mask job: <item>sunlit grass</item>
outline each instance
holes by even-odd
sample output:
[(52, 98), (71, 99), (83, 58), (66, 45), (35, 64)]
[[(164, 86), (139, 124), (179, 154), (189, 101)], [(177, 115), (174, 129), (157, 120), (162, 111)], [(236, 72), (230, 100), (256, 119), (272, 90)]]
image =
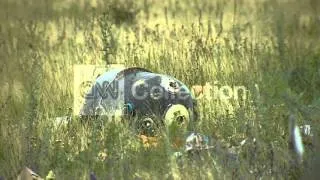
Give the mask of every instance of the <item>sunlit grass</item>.
[[(1, 57), (0, 78), (0, 174), (13, 179), (23, 166), (28, 166), (44, 177), (51, 169), (55, 172), (58, 179), (87, 179), (92, 170), (98, 177), (120, 179), (140, 178), (144, 179), (183, 178), (237, 178), (252, 179), (261, 177), (286, 179), (299, 177), (299, 173), (292, 163), (293, 156), (288, 147), (287, 140), (288, 130), (287, 119), (290, 112), (300, 107), (319, 107), (320, 69), (320, 47), (317, 40), (320, 30), (319, 11), (316, 7), (317, 2), (310, 0), (310, 3), (277, 1), (200, 1), (110, 1), (111, 11), (104, 1), (91, 1), (69, 2), (61, 1), (35, 4), (3, 3), (1, 7), (8, 7), (12, 12), (5, 9), (1, 12), (0, 45)], [(160, 73), (172, 75), (189, 86), (211, 84), (219, 88), (224, 85), (235, 86), (244, 86), (247, 90), (245, 99), (215, 100), (199, 99), (200, 120), (196, 127), (197, 131), (216, 138), (227, 149), (233, 147), (238, 148), (241, 141), (247, 138), (249, 143), (239, 149), (240, 165), (237, 172), (233, 172), (232, 165), (225, 165), (226, 157), (215, 154), (203, 160), (195, 162), (184, 159), (184, 166), (180, 170), (173, 155), (175, 149), (170, 146), (165, 131), (157, 148), (145, 148), (141, 141), (133, 134), (127, 124), (118, 124), (114, 122), (104, 122), (104, 127), (95, 122), (85, 127), (75, 116), (67, 127), (54, 127), (54, 117), (71, 115), (73, 103), (73, 64), (105, 65), (107, 60), (110, 63), (121, 63), (127, 66), (138, 66)], [(298, 123), (310, 123), (317, 132), (319, 115), (311, 109), (309, 113), (297, 112), (299, 116)], [(283, 95), (295, 100), (297, 104), (288, 101)], [(109, 12), (109, 16), (102, 16), (102, 12)], [(105, 37), (102, 32), (108, 33)], [(307, 150), (308, 155), (313, 153)]]

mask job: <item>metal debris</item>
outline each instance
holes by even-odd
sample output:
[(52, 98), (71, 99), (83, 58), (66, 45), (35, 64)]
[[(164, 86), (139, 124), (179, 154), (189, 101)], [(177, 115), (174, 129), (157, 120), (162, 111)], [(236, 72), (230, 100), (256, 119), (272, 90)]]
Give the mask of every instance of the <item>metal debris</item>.
[(43, 180), (43, 178), (42, 178), (37, 174), (27, 167), (25, 167), (25, 169), (24, 167), (18, 176), (17, 179), (20, 180)]
[(186, 152), (195, 151), (208, 150), (206, 149), (214, 148), (214, 146), (209, 146), (209, 137), (206, 136), (199, 133), (194, 133), (196, 132), (192, 133), (186, 138), (185, 151)]

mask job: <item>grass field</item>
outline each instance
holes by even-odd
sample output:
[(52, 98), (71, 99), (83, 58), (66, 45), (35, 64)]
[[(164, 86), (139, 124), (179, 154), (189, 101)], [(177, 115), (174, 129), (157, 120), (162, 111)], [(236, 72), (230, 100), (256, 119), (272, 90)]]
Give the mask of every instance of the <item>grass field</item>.
[[(24, 166), (30, 167), (44, 178), (51, 169), (55, 174), (57, 179), (88, 179), (91, 171), (100, 179), (297, 179), (314, 177), (320, 161), (311, 162), (319, 153), (320, 149), (316, 146), (319, 141), (320, 101), (320, 1), (314, 0), (182, 0), (178, 1), (168, 0), (161, 1), (151, 0), (138, 1), (130, 0), (93, 0), (89, 1), (63, 0), (47, 1), (35, 0), (8, 1), (0, 0), (0, 175), (13, 180)], [(145, 148), (137, 137), (133, 135), (126, 124), (106, 123), (100, 130), (95, 123), (88, 127), (82, 125), (75, 116), (67, 127), (54, 127), (54, 117), (71, 115), (73, 103), (73, 64), (84, 64), (105, 65), (111, 63), (121, 63), (127, 66), (139, 66), (159, 73), (168, 74), (186, 83), (190, 88), (194, 85), (204, 85), (208, 82), (216, 87), (229, 86), (242, 86), (246, 88), (245, 98), (218, 99), (210, 100), (204, 98), (199, 100), (198, 104), (200, 119), (196, 126), (197, 131), (215, 138), (227, 149), (235, 149), (239, 155), (239, 164), (228, 163), (224, 153), (207, 154), (200, 160), (183, 159), (184, 165), (180, 167), (172, 154), (176, 150), (167, 143), (166, 138), (160, 139), (157, 148)], [(315, 135), (312, 143), (305, 138), (305, 162), (299, 166), (295, 163), (295, 156), (288, 144), (288, 116), (293, 113), (297, 118), (299, 125), (310, 124)], [(240, 148), (239, 143), (245, 139), (249, 142)]]

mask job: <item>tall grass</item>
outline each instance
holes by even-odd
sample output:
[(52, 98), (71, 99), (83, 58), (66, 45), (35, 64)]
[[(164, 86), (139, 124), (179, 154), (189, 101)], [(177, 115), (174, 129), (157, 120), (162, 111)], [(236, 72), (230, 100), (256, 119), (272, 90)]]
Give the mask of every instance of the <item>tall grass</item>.
[[(57, 179), (87, 179), (91, 171), (101, 178), (120, 179), (200, 179), (222, 178), (251, 179), (265, 178), (288, 179), (296, 179), (302, 176), (306, 170), (312, 167), (309, 162), (319, 150), (312, 145), (306, 149), (306, 163), (298, 168), (294, 162), (294, 155), (288, 148), (288, 129), (287, 120), (290, 112), (294, 112), (298, 117), (298, 122), (311, 124), (317, 140), (319, 127), (320, 67), (320, 46), (318, 42), (320, 30), (319, 10), (320, 4), (315, 0), (301, 2), (297, 0), (283, 1), (278, 0), (266, 1), (228, 1), (224, 0), (208, 1), (175, 1), (167, 0), (163, 2), (150, 0), (138, 1), (32, 1), (0, 2), (0, 58), (0, 175), (14, 179), (23, 166), (29, 166), (44, 177), (51, 170), (55, 171)], [(190, 87), (196, 84), (203, 85), (207, 82), (218, 87), (226, 85), (233, 86), (246, 86), (246, 99), (215, 100), (199, 99), (199, 118), (195, 130), (214, 138), (222, 144), (222, 149), (235, 149), (239, 155), (239, 164), (228, 161), (228, 155), (223, 151), (203, 155), (197, 160), (184, 159), (176, 160), (172, 153), (177, 150), (169, 146), (167, 134), (163, 132), (157, 148), (145, 148), (127, 124), (98, 120), (88, 125), (82, 125), (76, 116), (66, 127), (55, 127), (53, 121), (55, 117), (68, 115), (72, 109), (73, 93), (73, 64), (89, 64), (104, 65), (108, 63), (122, 63), (128, 66), (140, 66), (160, 73), (172, 75), (184, 82)], [(249, 142), (239, 149), (239, 143), (245, 139)]]

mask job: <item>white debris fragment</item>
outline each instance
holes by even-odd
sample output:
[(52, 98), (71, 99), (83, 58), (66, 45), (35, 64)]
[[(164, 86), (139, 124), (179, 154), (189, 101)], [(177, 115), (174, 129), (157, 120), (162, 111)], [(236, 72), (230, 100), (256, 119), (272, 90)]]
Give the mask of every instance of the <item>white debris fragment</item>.
[(303, 135), (308, 136), (313, 136), (311, 129), (311, 125), (304, 125), (300, 126), (301, 131), (302, 129)]
[(245, 139), (241, 141), (240, 144), (242, 146), (246, 143), (247, 139)]
[(54, 121), (54, 127), (57, 128), (64, 126), (67, 126), (70, 121), (71, 117), (69, 116), (64, 116), (60, 117), (56, 117)]

